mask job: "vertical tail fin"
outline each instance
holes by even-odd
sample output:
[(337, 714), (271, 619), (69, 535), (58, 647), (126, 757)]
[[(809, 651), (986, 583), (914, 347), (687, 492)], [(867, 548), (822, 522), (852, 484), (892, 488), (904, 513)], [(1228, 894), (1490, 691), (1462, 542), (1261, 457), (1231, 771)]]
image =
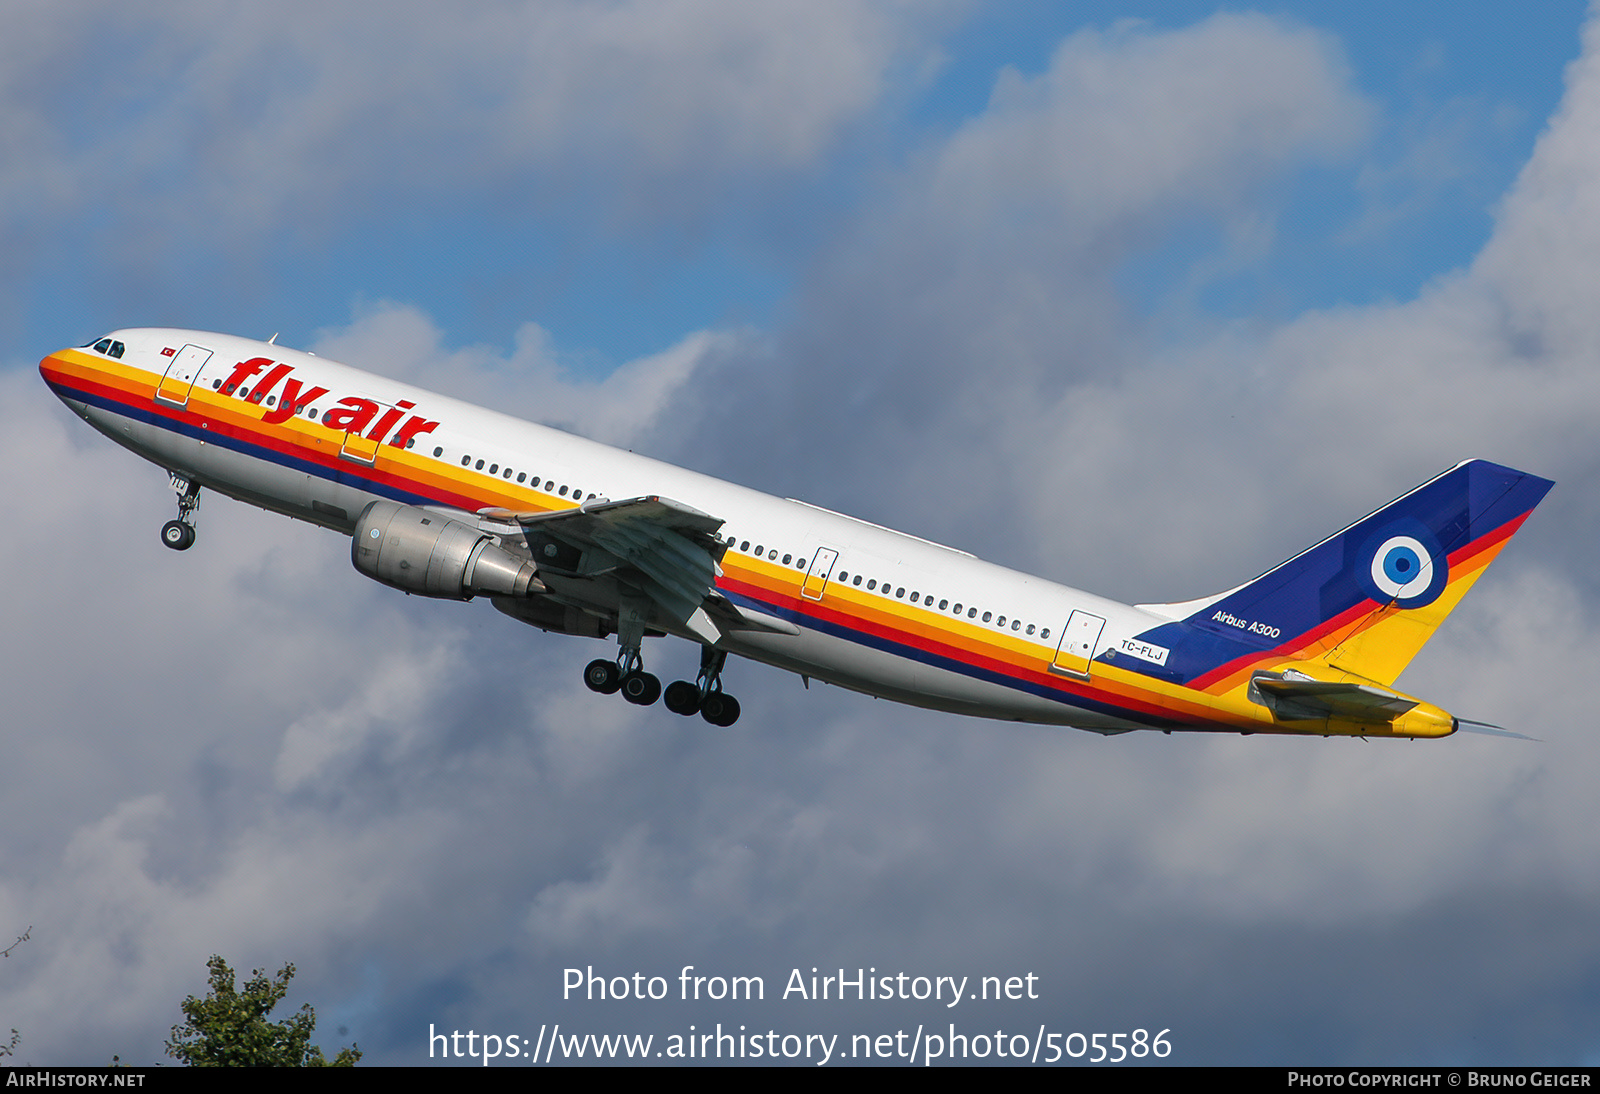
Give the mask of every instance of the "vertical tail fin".
[(1166, 607), (1195, 640), (1186, 643), (1186, 675), (1195, 687), (1218, 683), (1267, 655), (1314, 658), (1383, 685), (1391, 685), (1552, 486), (1552, 481), (1481, 460), (1461, 463), (1245, 585), (1205, 601)]

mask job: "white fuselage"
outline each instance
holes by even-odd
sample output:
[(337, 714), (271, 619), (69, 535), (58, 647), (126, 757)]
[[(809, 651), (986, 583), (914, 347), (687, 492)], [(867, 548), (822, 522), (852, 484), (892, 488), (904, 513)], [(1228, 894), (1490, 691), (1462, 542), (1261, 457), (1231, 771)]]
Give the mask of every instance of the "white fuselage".
[[(1142, 728), (1243, 728), (1260, 718), (1251, 709), (1218, 710), (1218, 699), (1160, 678), (1161, 651), (1135, 637), (1169, 618), (984, 562), (968, 554), (807, 504), (766, 494), (283, 347), (226, 335), (144, 328), (110, 336), (120, 356), (90, 347), (53, 354), (40, 366), (60, 397), (100, 431), (165, 469), (220, 493), (349, 534), (367, 504), (381, 498), (446, 512), (477, 525), (485, 508), (525, 513), (571, 509), (588, 499), (667, 498), (722, 520), (718, 592), (756, 617), (784, 620), (786, 626), (727, 630), (716, 648), (857, 691), (920, 706), (986, 717), (1068, 725), (1108, 732)], [(618, 606), (604, 584), (551, 580), (547, 595), (605, 622)], [(648, 630), (697, 637), (670, 618), (652, 618)]]

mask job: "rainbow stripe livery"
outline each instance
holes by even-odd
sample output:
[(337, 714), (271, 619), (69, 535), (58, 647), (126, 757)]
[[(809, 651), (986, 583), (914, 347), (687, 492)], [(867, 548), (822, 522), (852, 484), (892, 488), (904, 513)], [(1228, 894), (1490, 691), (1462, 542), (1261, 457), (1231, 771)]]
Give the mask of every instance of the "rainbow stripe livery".
[[(963, 552), (790, 499), (779, 499), (272, 344), (188, 330), (128, 329), (43, 359), (40, 371), (57, 396), (98, 430), (170, 472), (180, 512), (161, 532), (169, 547), (190, 547), (202, 487), (352, 535), (352, 562), (364, 575), (414, 594), (454, 599), (488, 596), (503, 613), (551, 632), (618, 640), (618, 656), (592, 661), (584, 675), (592, 690), (703, 717), (715, 725), (732, 725), (740, 705), (721, 685), (729, 653), (882, 698), (976, 716), (1072, 726), (1108, 734), (1146, 729), (1438, 738), (1460, 724), (1444, 710), (1393, 690), (1395, 679), (1553, 485), (1547, 480), (1479, 460), (1460, 464), (1253, 581), (1221, 595), (1181, 604), (1125, 605), (988, 564)], [(673, 634), (701, 646), (699, 678), (663, 686), (643, 667), (644, 638)]]

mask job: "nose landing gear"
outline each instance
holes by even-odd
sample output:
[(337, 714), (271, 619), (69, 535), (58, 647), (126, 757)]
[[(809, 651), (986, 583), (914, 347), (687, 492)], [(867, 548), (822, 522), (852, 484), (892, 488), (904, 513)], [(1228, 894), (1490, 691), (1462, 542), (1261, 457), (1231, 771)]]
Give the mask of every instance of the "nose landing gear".
[(179, 517), (162, 525), (161, 538), (164, 545), (172, 549), (182, 551), (192, 546), (196, 539), (195, 514), (200, 504), (200, 485), (175, 472), (168, 472), (171, 483), (178, 496)]

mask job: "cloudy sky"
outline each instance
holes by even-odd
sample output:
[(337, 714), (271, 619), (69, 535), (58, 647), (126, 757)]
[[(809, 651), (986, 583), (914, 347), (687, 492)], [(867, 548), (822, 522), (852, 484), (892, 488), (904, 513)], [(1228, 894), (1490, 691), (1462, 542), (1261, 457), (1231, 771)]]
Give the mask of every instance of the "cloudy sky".
[[(9, 703), (0, 791), (0, 942), (32, 933), (0, 967), (0, 1027), (20, 1029), (22, 1062), (154, 1063), (213, 952), (242, 969), (298, 965), (291, 1004), (314, 1003), (325, 1048), (358, 1041), (372, 1063), (428, 1062), (428, 1031), (681, 1034), (722, 1024), (787, 1034), (1169, 1031), (1176, 1063), (1594, 1063), (1600, 1060), (1600, 750), (1587, 693), (1599, 644), (1600, 439), (1600, 23), (1582, 6), (1276, 4), (1266, 13), (1194, 3), (637, 2), (342, 5), (64, 2), (15, 5), (0, 39), (0, 461), (12, 500), (0, 669)], [(179, 556), (157, 542), (174, 505), (164, 477), (74, 421), (38, 381), (44, 353), (136, 324), (220, 329), (295, 345), (763, 488), (845, 510), (1119, 599), (1184, 600), (1239, 583), (1463, 457), (1484, 456), (1556, 479), (1558, 487), (1400, 683), (1463, 716), (1513, 726), (1542, 744), (1461, 735), (1441, 743), (1089, 735), (905, 710), (740, 663), (729, 670), (745, 716), (731, 732), (589, 695), (579, 669), (607, 647), (523, 628), (483, 605), (423, 604), (360, 578), (339, 536), (208, 496), (195, 549)], [(781, 1000), (791, 969), (1037, 978), (1037, 1000), (959, 1005)], [(564, 968), (675, 979), (682, 969), (766, 978), (767, 999), (747, 1005), (563, 1000)], [(693, 670), (691, 647), (649, 651), (664, 678)]]

